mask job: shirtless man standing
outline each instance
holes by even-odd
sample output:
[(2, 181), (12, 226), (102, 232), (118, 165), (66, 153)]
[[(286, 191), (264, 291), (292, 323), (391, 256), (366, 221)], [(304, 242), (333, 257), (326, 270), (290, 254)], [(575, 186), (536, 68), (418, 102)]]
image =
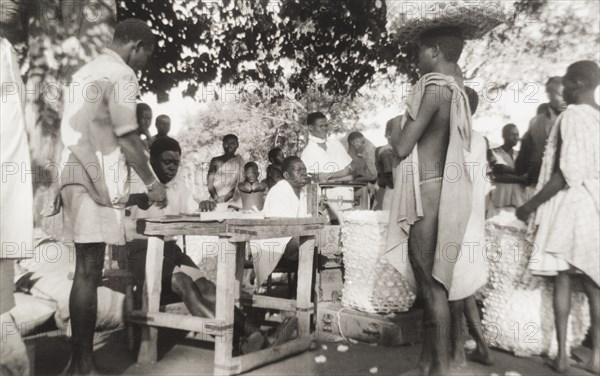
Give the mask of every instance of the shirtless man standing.
[[(408, 256), (416, 284), (424, 299), (424, 340), (421, 357), (419, 374), (448, 375), (450, 358), (449, 335), (450, 316), (448, 304), (448, 291), (451, 286), (454, 263), (458, 252), (457, 245), (461, 245), (470, 212), (472, 190), (465, 167), (463, 149), (469, 150), (470, 145), (471, 115), (468, 110), (467, 97), (462, 89), (463, 83), (461, 71), (457, 63), (464, 45), (464, 41), (459, 31), (453, 28), (438, 28), (423, 32), (419, 45), (418, 68), (422, 76), (407, 101), (406, 121), (402, 127), (395, 127), (392, 133), (392, 146), (397, 156), (403, 161), (396, 171), (394, 199), (390, 221), (390, 232), (395, 232), (394, 236), (402, 238), (401, 231), (408, 231)], [(420, 198), (416, 191), (420, 189)]]

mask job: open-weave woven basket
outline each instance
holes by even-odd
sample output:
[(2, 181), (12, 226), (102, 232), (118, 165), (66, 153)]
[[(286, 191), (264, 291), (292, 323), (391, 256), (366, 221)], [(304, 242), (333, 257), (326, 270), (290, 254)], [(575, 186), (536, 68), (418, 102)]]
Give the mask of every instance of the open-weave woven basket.
[[(491, 346), (512, 352), (519, 356), (547, 355), (553, 357), (558, 350), (554, 322), (553, 297), (553, 285), (552, 280), (533, 275), (528, 271), (528, 263), (532, 249), (531, 245), (525, 240), (526, 226), (514, 216), (513, 211), (502, 211), (496, 216), (486, 221), (486, 238), (490, 277), (488, 284), (482, 291), (483, 297), (483, 324), (486, 329), (488, 342)], [(579, 346), (584, 339), (590, 324), (589, 308), (586, 296), (581, 292), (573, 292), (571, 296), (571, 313), (569, 317), (567, 340), (568, 349)]]
[(381, 256), (384, 252), (389, 212), (385, 211), (348, 211), (344, 213), (342, 229), (342, 248), (345, 271), (345, 279), (342, 296), (342, 306), (369, 313), (387, 313), (408, 311), (415, 299), (415, 294), (411, 292), (406, 281), (398, 271)]
[(416, 43), (424, 31), (440, 27), (454, 27), (460, 30), (463, 38), (467, 40), (480, 38), (488, 32), (505, 21), (506, 17), (504, 4), (498, 1), (439, 1), (405, 2), (391, 2), (388, 8), (389, 31), (399, 43)]

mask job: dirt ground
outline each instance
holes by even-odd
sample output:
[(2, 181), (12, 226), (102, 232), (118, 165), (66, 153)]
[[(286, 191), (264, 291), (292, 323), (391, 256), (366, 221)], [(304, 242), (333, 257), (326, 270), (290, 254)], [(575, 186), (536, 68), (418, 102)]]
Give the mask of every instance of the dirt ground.
[[(412, 369), (417, 362), (420, 346), (385, 347), (362, 344), (349, 344), (346, 348), (338, 343), (318, 344), (316, 349), (249, 372), (250, 375), (399, 375)], [(109, 375), (212, 375), (213, 357), (212, 344), (186, 339), (181, 332), (162, 330), (159, 335), (159, 361), (155, 364), (142, 366), (135, 363), (135, 354), (127, 350), (124, 332), (115, 333), (96, 349), (95, 354), (96, 362), (102, 373)], [(543, 376), (556, 374), (544, 363), (548, 360), (537, 357), (529, 358), (519, 358), (504, 352), (494, 351), (496, 365), (488, 367), (473, 363), (462, 369), (452, 371), (456, 375), (496, 375), (501, 376), (536, 375)], [(58, 375), (67, 363), (69, 354), (69, 344), (67, 339), (63, 337), (39, 338), (36, 341), (35, 375)], [(572, 367), (569, 375), (591, 375), (586, 372)]]

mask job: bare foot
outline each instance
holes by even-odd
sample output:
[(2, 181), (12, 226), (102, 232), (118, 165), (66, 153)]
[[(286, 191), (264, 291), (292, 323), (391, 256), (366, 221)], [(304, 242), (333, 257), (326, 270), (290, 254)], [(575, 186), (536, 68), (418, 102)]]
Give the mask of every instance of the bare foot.
[(565, 355), (559, 354), (550, 365), (550, 366), (555, 372), (563, 374), (566, 374), (569, 368), (569, 358)]
[(273, 336), (269, 338), (269, 342), (270, 346), (278, 346), (283, 344), (298, 337), (298, 321), (297, 317), (286, 317), (283, 321), (277, 328)]
[(260, 331), (258, 331), (251, 334), (245, 338), (242, 342), (240, 346), (240, 350), (241, 354), (248, 354), (262, 349), (264, 345), (266, 340)]
[(76, 364), (71, 357), (68, 363), (64, 370), (59, 374), (62, 376), (72, 376), (89, 375), (91, 376), (100, 375), (99, 371), (98, 371), (93, 363), (86, 365)]
[(472, 352), (467, 355), (467, 359), (470, 361), (482, 364), (486, 366), (491, 366), (495, 363), (494, 362), (493, 358), (489, 352), (480, 350), (478, 347), (476, 350)]
[(465, 352), (463, 347), (462, 347), (454, 349), (452, 354), (451, 361), (451, 367), (454, 368), (460, 368), (458, 369), (465, 367), (467, 364)]
[(573, 362), (572, 365), (573, 366), (577, 368), (582, 369), (591, 373), (595, 375), (600, 375), (600, 362), (592, 360), (588, 361), (590, 362)]

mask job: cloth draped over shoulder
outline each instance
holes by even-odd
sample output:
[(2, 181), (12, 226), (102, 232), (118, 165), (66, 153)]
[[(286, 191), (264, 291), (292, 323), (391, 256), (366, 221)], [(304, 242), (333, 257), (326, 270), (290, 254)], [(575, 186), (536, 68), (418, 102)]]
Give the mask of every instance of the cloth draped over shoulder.
[[(447, 290), (451, 289), (454, 265), (459, 253), (471, 211), (472, 201), (472, 178), (465, 160), (465, 153), (470, 152), (472, 123), (467, 95), (453, 77), (431, 72), (423, 76), (412, 89), (406, 100), (407, 110), (400, 127), (404, 127), (408, 119), (416, 119), (427, 86), (432, 85), (450, 88), (451, 94), (449, 142), (446, 157), (439, 210), (436, 255), (432, 274), (435, 279), (444, 285)], [(385, 257), (408, 281), (409, 285), (416, 290), (415, 278), (408, 257), (408, 239), (411, 226), (424, 217), (420, 193), (418, 142), (409, 156), (400, 161), (394, 171), (394, 192), (391, 205)]]
[[(549, 136), (536, 190), (536, 194), (547, 184), (554, 172), (557, 155), (559, 153), (558, 164), (568, 186), (540, 206), (530, 219), (528, 231), (530, 241), (534, 243), (534, 251), (529, 263), (529, 268), (533, 274), (548, 275), (556, 275), (558, 271), (567, 270), (573, 267), (589, 276), (596, 284), (600, 285), (600, 213), (599, 206), (600, 142), (600, 111), (587, 104), (569, 106), (559, 117)], [(562, 141), (559, 151), (559, 134)]]

